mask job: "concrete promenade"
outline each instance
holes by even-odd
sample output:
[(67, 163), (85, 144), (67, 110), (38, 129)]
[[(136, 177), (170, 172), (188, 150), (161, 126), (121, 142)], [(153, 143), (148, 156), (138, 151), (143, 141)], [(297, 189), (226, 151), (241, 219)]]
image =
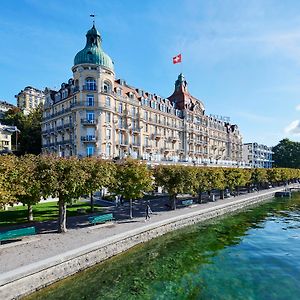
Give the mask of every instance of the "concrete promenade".
[(12, 299), (17, 296), (26, 294), (77, 272), (124, 251), (135, 245), (166, 233), (172, 230), (243, 208), (262, 201), (272, 197), (276, 191), (283, 190), (283, 186), (270, 189), (207, 203), (194, 205), (190, 207), (181, 207), (174, 211), (167, 210), (162, 199), (151, 200), (152, 213), (151, 220), (146, 222), (143, 215), (145, 203), (141, 202), (137, 203), (134, 213), (137, 217), (132, 220), (125, 217), (129, 209), (128, 206), (113, 208), (107, 208), (107, 212), (113, 212), (117, 217), (116, 222), (100, 225), (90, 226), (87, 221), (87, 216), (78, 217), (68, 222), (71, 228), (66, 234), (59, 234), (53, 231), (56, 222), (46, 222), (38, 224), (39, 235), (24, 238), (19, 242), (0, 245), (0, 299)]

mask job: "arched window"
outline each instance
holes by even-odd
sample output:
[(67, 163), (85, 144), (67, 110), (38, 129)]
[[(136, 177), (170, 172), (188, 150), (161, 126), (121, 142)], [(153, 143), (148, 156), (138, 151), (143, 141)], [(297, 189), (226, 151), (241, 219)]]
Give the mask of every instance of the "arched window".
[(106, 81), (105, 81), (103, 85), (103, 91), (106, 93), (110, 93), (112, 89), (111, 84), (110, 82)]
[(86, 90), (95, 91), (96, 89), (96, 80), (93, 78), (86, 78), (85, 83), (85, 88)]

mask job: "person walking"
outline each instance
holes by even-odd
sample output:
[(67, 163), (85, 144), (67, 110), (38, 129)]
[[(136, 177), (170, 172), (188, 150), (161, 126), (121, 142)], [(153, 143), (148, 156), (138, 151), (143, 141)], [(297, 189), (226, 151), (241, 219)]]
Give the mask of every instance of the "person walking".
[(119, 199), (120, 201), (120, 205), (123, 206), (124, 202), (124, 198), (122, 194)]
[(118, 207), (119, 205), (119, 196), (117, 195), (115, 195), (115, 206)]
[(146, 204), (145, 215), (145, 220), (146, 222), (149, 218), (150, 221), (150, 218), (151, 220), (150, 213), (152, 213), (149, 203)]

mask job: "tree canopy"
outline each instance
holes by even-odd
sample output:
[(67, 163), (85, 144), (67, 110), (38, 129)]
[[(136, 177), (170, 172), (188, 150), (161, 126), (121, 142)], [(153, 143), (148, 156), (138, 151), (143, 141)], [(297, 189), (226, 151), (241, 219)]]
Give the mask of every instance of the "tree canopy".
[(300, 142), (295, 142), (288, 139), (283, 139), (272, 149), (274, 153), (273, 155), (274, 165), (275, 167), (286, 168), (300, 168)]
[[(16, 140), (18, 144), (17, 154), (21, 155), (28, 154), (36, 154), (36, 155), (41, 153), (41, 130), (42, 112), (42, 108), (40, 105), (39, 107), (31, 111), (28, 115), (24, 115), (20, 109), (16, 108), (11, 109), (6, 112), (2, 121), (3, 124), (12, 126), (16, 126), (20, 131), (19, 133), (15, 133), (14, 132), (12, 136), (13, 146)], [(17, 134), (17, 139), (16, 138), (16, 134)]]

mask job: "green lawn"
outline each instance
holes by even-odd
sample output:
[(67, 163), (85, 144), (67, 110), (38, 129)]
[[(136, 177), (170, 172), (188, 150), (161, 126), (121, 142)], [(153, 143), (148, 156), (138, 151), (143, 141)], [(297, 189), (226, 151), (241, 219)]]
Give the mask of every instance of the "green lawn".
[[(27, 206), (14, 206), (5, 211), (0, 209), (0, 226), (7, 226), (16, 224), (27, 223)], [(34, 221), (43, 221), (57, 219), (58, 215), (58, 209), (57, 202), (49, 202), (45, 203), (40, 203), (33, 206), (33, 211)], [(82, 215), (82, 213), (78, 213), (76, 209), (85, 209), (88, 214), (90, 211), (90, 206), (88, 202), (78, 202), (71, 205), (73, 206), (68, 205), (67, 210), (67, 216), (71, 216)], [(95, 205), (95, 211), (98, 211), (102, 209), (100, 206)]]

